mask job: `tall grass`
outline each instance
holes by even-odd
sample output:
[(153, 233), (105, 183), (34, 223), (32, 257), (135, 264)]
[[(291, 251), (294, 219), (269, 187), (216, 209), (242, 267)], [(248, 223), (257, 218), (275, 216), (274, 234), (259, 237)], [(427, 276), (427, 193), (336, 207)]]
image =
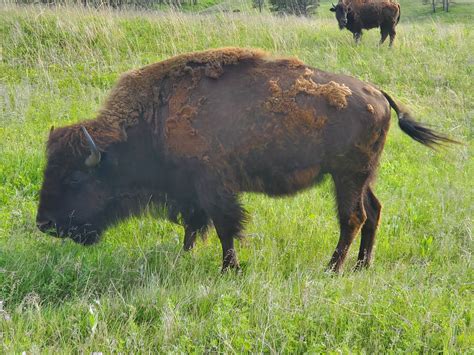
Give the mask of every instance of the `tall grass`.
[[(349, 32), (339, 31), (328, 10), (329, 3), (323, 3), (316, 18), (274, 17), (270, 15), (218, 13), (205, 15), (98, 11), (76, 8), (2, 7), (0, 14), (0, 33), (2, 40), (0, 134), (0, 301), (0, 349), (6, 352), (91, 352), (95, 351), (258, 352), (375, 352), (396, 351), (419, 352), (470, 352), (474, 347), (473, 327), (472, 202), (472, 149), (474, 32), (468, 11), (455, 23), (451, 14), (429, 15), (429, 8), (407, 4), (394, 48), (378, 47), (378, 31), (366, 32), (360, 46), (355, 45)], [(213, 231), (207, 243), (200, 243), (195, 251), (186, 254), (181, 251), (182, 229), (164, 220), (156, 220), (150, 215), (131, 219), (108, 231), (99, 245), (88, 248), (46, 237), (36, 230), (34, 219), (44, 160), (44, 143), (51, 125), (60, 126), (93, 116), (120, 72), (189, 51), (221, 46), (261, 47), (277, 55), (295, 55), (311, 65), (324, 70), (350, 74), (378, 85), (408, 105), (418, 119), (464, 141), (466, 145), (439, 152), (428, 150), (401, 133), (395, 123), (391, 129), (379, 171), (376, 192), (385, 207), (377, 239), (375, 267), (368, 271), (350, 273), (358, 246), (356, 240), (342, 278), (324, 274), (324, 268), (337, 241), (338, 231), (331, 181), (325, 180), (320, 186), (290, 199), (274, 199), (246, 193), (242, 198), (252, 218), (247, 228), (248, 239), (237, 247), (243, 267), (242, 275), (219, 275), (220, 247)]]

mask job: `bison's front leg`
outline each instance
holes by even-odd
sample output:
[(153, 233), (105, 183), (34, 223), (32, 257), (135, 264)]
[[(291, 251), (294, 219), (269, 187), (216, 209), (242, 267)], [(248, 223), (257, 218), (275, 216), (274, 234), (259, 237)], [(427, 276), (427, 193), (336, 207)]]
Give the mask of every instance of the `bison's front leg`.
[(189, 251), (194, 247), (196, 239), (198, 234), (205, 235), (210, 222), (209, 218), (205, 211), (201, 209), (196, 209), (198, 210), (193, 210), (193, 212), (189, 214), (183, 214), (184, 227), (185, 231), (184, 242), (184, 250)]
[(361, 40), (362, 34), (362, 32), (355, 32), (354, 34), (353, 32), (353, 37), (357, 45), (358, 44), (359, 44)]
[(188, 227), (190, 226), (185, 225), (184, 227), (185, 229), (185, 233), (184, 237), (183, 248), (185, 251), (189, 251), (194, 248), (196, 239), (197, 238), (198, 230)]
[(199, 194), (202, 205), (212, 220), (221, 243), (223, 256), (222, 271), (224, 272), (230, 268), (239, 269), (239, 264), (234, 246), (234, 238), (238, 237), (242, 229), (246, 214), (239, 202), (237, 197), (234, 193), (229, 191), (225, 187), (209, 190), (212, 186), (216, 186), (215, 181), (203, 185), (199, 189)]
[(223, 205), (215, 210), (212, 216), (213, 221), (222, 246), (223, 258), (222, 271), (225, 271), (230, 268), (239, 269), (239, 264), (234, 246), (234, 239), (239, 236), (243, 226), (243, 222), (245, 218), (245, 213), (235, 196), (228, 197), (223, 200)]

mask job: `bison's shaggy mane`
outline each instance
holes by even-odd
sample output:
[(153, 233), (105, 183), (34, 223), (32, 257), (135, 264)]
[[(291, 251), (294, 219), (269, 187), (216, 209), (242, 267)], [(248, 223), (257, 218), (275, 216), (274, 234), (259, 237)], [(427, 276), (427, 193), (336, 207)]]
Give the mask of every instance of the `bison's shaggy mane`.
[[(269, 54), (261, 50), (229, 47), (197, 52), (182, 54), (160, 62), (127, 72), (120, 77), (100, 111), (96, 119), (85, 121), (55, 130), (50, 135), (47, 146), (48, 156), (60, 151), (65, 155), (71, 155), (75, 157), (83, 157), (90, 151), (80, 126), (85, 126), (100, 150), (105, 151), (110, 144), (127, 140), (126, 130), (138, 123), (141, 116), (145, 116), (150, 104), (163, 104), (168, 99), (162, 95), (162, 83), (168, 78), (175, 78), (188, 75), (196, 81), (201, 79), (195, 75), (198, 69), (204, 69), (204, 75), (213, 79), (218, 79), (224, 72), (225, 66), (236, 65), (243, 62), (254, 62), (262, 60), (273, 60)], [(288, 66), (297, 68), (304, 66), (303, 62), (295, 58), (277, 58), (285, 61)]]

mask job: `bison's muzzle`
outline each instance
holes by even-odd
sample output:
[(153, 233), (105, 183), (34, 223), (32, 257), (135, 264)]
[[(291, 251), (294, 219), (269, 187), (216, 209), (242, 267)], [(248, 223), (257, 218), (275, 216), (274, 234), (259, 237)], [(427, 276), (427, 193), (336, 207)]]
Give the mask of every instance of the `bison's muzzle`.
[(37, 228), (43, 233), (45, 233), (53, 236), (57, 236), (56, 230), (55, 223), (50, 220), (43, 220), (38, 217), (36, 221)]
[(94, 244), (98, 242), (100, 238), (100, 232), (89, 224), (81, 226), (72, 226), (68, 228), (59, 227), (61, 226), (50, 220), (41, 218), (38, 215), (36, 222), (37, 227), (41, 232), (54, 237), (59, 238), (70, 238), (75, 242), (79, 244), (86, 245), (90, 245)]

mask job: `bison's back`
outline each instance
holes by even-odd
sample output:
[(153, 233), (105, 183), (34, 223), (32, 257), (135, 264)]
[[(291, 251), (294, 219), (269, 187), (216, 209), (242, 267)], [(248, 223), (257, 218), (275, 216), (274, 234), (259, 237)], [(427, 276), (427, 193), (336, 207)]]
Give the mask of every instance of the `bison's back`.
[(268, 60), (264, 58), (219, 68), (218, 75), (209, 75), (209, 66), (196, 67), (188, 74), (175, 79), (162, 117), (163, 137), (168, 155), (180, 159), (200, 160), (204, 165), (225, 170), (241, 183), (241, 189), (261, 191), (271, 194), (291, 193), (303, 187), (311, 185), (325, 165), (330, 166), (332, 157), (348, 153), (354, 146), (373, 136), (372, 129), (387, 117), (388, 105), (377, 89), (354, 78), (322, 72), (291, 60)]
[(388, 0), (383, 0), (381, 1), (375, 1), (353, 2), (351, 5), (351, 11), (357, 22), (363, 25), (363, 28), (368, 29), (379, 27), (380, 25), (387, 24), (391, 24), (397, 22), (400, 7), (396, 2)]

